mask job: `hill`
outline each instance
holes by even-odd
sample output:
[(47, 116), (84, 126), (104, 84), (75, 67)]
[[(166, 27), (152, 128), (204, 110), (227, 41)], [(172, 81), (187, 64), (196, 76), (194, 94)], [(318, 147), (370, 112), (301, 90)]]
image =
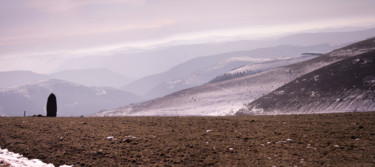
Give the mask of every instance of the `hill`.
[(320, 54), (307, 54), (305, 53), (301, 55), (303, 56), (292, 58), (282, 58), (272, 59), (269, 61), (262, 62), (258, 63), (250, 64), (245, 65), (238, 68), (233, 69), (223, 74), (216, 77), (212, 80), (211, 79), (210, 83), (223, 81), (241, 77), (249, 75), (251, 75), (266, 71), (283, 66), (284, 66), (301, 62), (320, 56)]
[(100, 68), (96, 69), (84, 69), (66, 70), (54, 73), (49, 75), (50, 77), (51, 78), (69, 81), (88, 86), (110, 87), (118, 88), (127, 83), (131, 81), (132, 79), (130, 78), (103, 68)]
[(375, 110), (375, 51), (371, 51), (351, 58), (345, 59), (314, 71), (303, 76), (250, 103), (246, 105), (246, 109), (238, 112), (237, 115), (246, 114), (290, 114), (330, 112), (364, 111), (371, 111)]
[(36, 73), (29, 71), (3, 71), (5, 72), (0, 72), (0, 89), (8, 87), (22, 84), (35, 81), (47, 79), (49, 75), (45, 75)]
[(141, 100), (141, 98), (133, 94), (113, 88), (93, 87), (89, 87), (62, 80), (42, 80), (34, 82), (26, 84), (0, 89), (0, 115), (7, 116), (23, 116), (24, 110), (28, 116), (40, 114), (45, 115), (46, 111), (45, 108), (49, 94), (54, 93), (57, 97), (57, 116), (73, 116), (90, 115), (101, 110), (115, 108), (121, 105), (136, 102)]
[(250, 50), (258, 48), (264, 48), (282, 45), (287, 45), (310, 46), (323, 44), (327, 44), (331, 46), (340, 46), (355, 42), (366, 38), (375, 36), (375, 29), (368, 29), (366, 30), (362, 30), (339, 32), (341, 31), (331, 32), (304, 33), (285, 36), (275, 39), (249, 40), (232, 41), (211, 43), (194, 44), (168, 45), (152, 49), (142, 50), (142, 49), (130, 52), (126, 51), (130, 48), (120, 48), (113, 52), (106, 53), (105, 56), (101, 55), (93, 56), (86, 56), (66, 61), (57, 68), (60, 71), (68, 69), (95, 68), (105, 68), (123, 75), (134, 77), (134, 76), (143, 77), (157, 73), (161, 73), (167, 71), (177, 65), (202, 56), (206, 56), (245, 50)]
[(113, 110), (101, 112), (96, 114), (98, 116), (115, 116), (138, 115), (234, 115), (243, 105), (271, 92), (289, 82), (313, 71), (331, 64), (375, 49), (375, 39), (372, 38), (367, 40), (350, 45), (333, 51), (329, 53), (310, 60), (286, 66), (252, 75), (215, 83), (210, 83), (176, 92), (163, 97), (132, 105)]
[(331, 50), (334, 48), (327, 45), (301, 46), (295, 46), (283, 45), (281, 46), (262, 48), (251, 50), (233, 52), (215, 55), (196, 58), (176, 66), (165, 72), (145, 77), (130, 83), (123, 87), (121, 89), (143, 96), (148, 99), (159, 97), (181, 90), (192, 87), (204, 84), (215, 78), (215, 77), (233, 69), (246, 65), (264, 62), (286, 58), (295, 58), (306, 52), (325, 52)]

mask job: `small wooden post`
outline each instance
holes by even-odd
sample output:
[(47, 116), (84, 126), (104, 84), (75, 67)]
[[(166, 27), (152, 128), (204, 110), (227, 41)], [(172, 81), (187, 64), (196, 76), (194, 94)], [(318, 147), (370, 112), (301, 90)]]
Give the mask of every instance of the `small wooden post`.
[(24, 118), (26, 115), (26, 111), (24, 111)]

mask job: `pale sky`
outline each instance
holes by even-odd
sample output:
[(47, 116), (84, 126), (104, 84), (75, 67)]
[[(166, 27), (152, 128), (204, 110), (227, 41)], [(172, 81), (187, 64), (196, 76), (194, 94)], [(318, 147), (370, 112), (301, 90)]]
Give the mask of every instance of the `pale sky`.
[[(321, 29), (332, 29), (344, 27), (357, 27), (370, 28), (375, 26), (375, 0), (370, 0), (0, 0), (0, 71), (23, 69), (32, 70), (36, 67), (52, 61), (58, 63), (80, 56), (100, 54), (123, 48), (146, 48), (185, 43), (199, 43), (228, 40), (251, 39)], [(37, 72), (49, 72), (46, 68)]]

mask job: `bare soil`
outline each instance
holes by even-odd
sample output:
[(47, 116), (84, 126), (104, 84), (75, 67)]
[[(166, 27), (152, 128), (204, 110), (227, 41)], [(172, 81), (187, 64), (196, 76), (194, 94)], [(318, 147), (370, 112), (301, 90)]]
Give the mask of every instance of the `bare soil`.
[(37, 158), (47, 163), (58, 165), (65, 164), (79, 166), (273, 166), (375, 166), (375, 112), (353, 113), (276, 116), (197, 117), (107, 117), (73, 118), (23, 117), (0, 118), (0, 147), (15, 152), (20, 153), (29, 158)]

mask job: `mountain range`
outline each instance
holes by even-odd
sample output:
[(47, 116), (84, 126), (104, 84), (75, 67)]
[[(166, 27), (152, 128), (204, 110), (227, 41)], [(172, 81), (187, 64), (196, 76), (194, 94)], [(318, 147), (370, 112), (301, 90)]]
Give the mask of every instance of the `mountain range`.
[(41, 80), (16, 86), (0, 89), (0, 115), (5, 116), (23, 116), (25, 110), (27, 115), (27, 116), (34, 115), (45, 115), (46, 112), (45, 107), (47, 103), (47, 98), (51, 92), (57, 96), (57, 116), (84, 116), (91, 115), (102, 110), (111, 109), (125, 104), (129, 104), (134, 102), (138, 102), (142, 100), (139, 96), (112, 88), (104, 87), (89, 87), (66, 81), (53, 79)]
[[(165, 72), (145, 77), (132, 82), (121, 88), (122, 89), (142, 96), (147, 99), (150, 99), (163, 96), (180, 90), (204, 84), (218, 76), (228, 71), (245, 65), (249, 65), (257, 63), (273, 61), (279, 61), (282, 59), (290, 59), (300, 57), (303, 52), (326, 52), (335, 48), (327, 45), (301, 46), (297, 46), (284, 45), (280, 46), (233, 52), (209, 56), (199, 57), (178, 65)], [(294, 59), (298, 61), (302, 59)]]
[[(296, 91), (288, 89), (279, 92), (278, 88), (293, 83), (299, 78), (326, 67), (330, 65), (370, 51), (374, 48), (373, 38), (338, 49), (331, 51), (346, 42), (365, 36), (375, 36), (375, 29), (362, 31), (331, 33), (312, 33), (289, 36), (277, 39), (272, 42), (258, 41), (256, 45), (249, 46), (246, 50), (216, 54), (209, 56), (198, 56), (206, 52), (204, 48), (197, 57), (178, 65), (165, 72), (148, 76), (127, 84), (131, 79), (122, 73), (112, 72), (111, 68), (74, 69), (61, 71), (51, 74), (39, 74), (28, 71), (18, 71), (0, 72), (0, 115), (21, 116), (25, 110), (28, 115), (44, 114), (46, 97), (52, 92), (57, 94), (60, 116), (70, 116), (91, 115), (99, 111), (96, 116), (156, 115), (222, 115), (272, 113), (284, 113), (267, 104), (264, 94), (270, 96), (276, 94), (281, 97), (280, 92), (286, 93)], [(152, 59), (141, 60), (151, 63), (156, 59), (165, 61), (170, 54), (158, 56), (159, 50), (154, 50)], [(286, 42), (288, 41), (292, 44), (250, 49), (258, 46)], [(194, 53), (198, 50), (188, 51), (191, 45), (174, 47), (176, 52), (178, 47), (187, 49), (185, 54)], [(283, 104), (288, 109), (296, 113), (301, 111), (290, 106)], [(373, 82), (370, 75), (368, 76), (362, 84)], [(344, 109), (356, 111), (365, 109), (355, 109), (349, 105)], [(306, 112), (312, 113), (317, 110), (310, 106)], [(237, 40), (238, 48), (245, 47), (242, 42)], [(115, 57), (119, 64), (124, 57)], [(341, 102), (347, 98), (341, 97), (335, 97)], [(318, 92), (314, 89), (301, 88), (309, 91)], [(225, 48), (226, 44), (221, 48), (217, 48), (218, 52)], [(308, 102), (299, 100), (300, 105)], [(302, 45), (292, 45), (298, 41)], [(172, 58), (170, 64), (177, 63)], [(121, 90), (115, 89), (125, 84)], [(366, 92), (366, 96), (371, 97), (371, 93)], [(334, 111), (326, 109), (321, 112)], [(202, 47), (208, 49), (203, 45), (193, 47)], [(147, 57), (139, 56), (140, 60)], [(112, 61), (111, 55), (107, 61)], [(155, 62), (151, 67), (159, 64)], [(352, 104), (361, 104), (359, 101)], [(173, 58), (179, 59), (181, 55)], [(136, 72), (138, 67), (132, 70)], [(310, 81), (306, 77), (304, 81)], [(152, 100), (140, 102), (146, 99)], [(215, 44), (216, 47), (222, 44)], [(359, 66), (354, 69), (361, 69)], [(306, 85), (313, 85), (311, 82)], [(345, 106), (343, 103), (338, 106)], [(165, 52), (169, 48), (164, 48)], [(93, 62), (97, 61), (94, 57)], [(337, 110), (343, 109), (336, 107)]]
[[(254, 111), (248, 106), (252, 106), (251, 102), (277, 89), (290, 82), (295, 82), (295, 79), (309, 75), (315, 75), (310, 73), (323, 68), (328, 67), (332, 64), (349, 59), (358, 55), (374, 50), (375, 46), (375, 39), (371, 38), (364, 41), (353, 44), (347, 46), (333, 51), (318, 57), (302, 62), (277, 68), (251, 75), (218, 82), (209, 83), (173, 93), (163, 97), (124, 107), (114, 110), (104, 111), (96, 114), (96, 116), (115, 116), (138, 115), (227, 115), (252, 113)], [(370, 79), (363, 81), (363, 83), (370, 83), (374, 85), (370, 75)], [(335, 73), (332, 73), (333, 76), (341, 76)], [(366, 61), (359, 59), (358, 62)], [(369, 72), (373, 75), (373, 70)], [(329, 85), (333, 87), (338, 85)], [(292, 85), (290, 89), (294, 89)], [(262, 112), (261, 108), (258, 112)], [(288, 102), (288, 99), (283, 100)], [(343, 96), (341, 99), (345, 99)]]
[(6, 88), (10, 86), (14, 86), (16, 85), (23, 84), (40, 80), (55, 79), (64, 80), (88, 86), (111, 87), (117, 88), (131, 81), (132, 79), (128, 77), (122, 75), (111, 71), (107, 69), (99, 68), (101, 69), (88, 69), (66, 70), (50, 74), (40, 74), (29, 71), (10, 71), (0, 72), (0, 80), (3, 82), (0, 82), (0, 88)]
[(197, 44), (173, 45), (167, 45), (152, 49), (135, 49), (135, 51), (127, 52), (128, 48), (118, 49), (115, 51), (101, 55), (92, 55), (81, 57), (63, 62), (55, 71), (60, 71), (73, 69), (102, 68), (108, 69), (125, 76), (140, 78), (167, 71), (177, 65), (198, 57), (248, 50), (284, 45), (309, 46), (324, 44), (337, 47), (361, 40), (370, 37), (375, 36), (375, 29), (367, 29), (365, 30), (361, 30), (337, 32), (317, 32), (303, 33), (291, 35), (287, 35), (275, 38), (252, 40), (243, 40), (219, 42)]

